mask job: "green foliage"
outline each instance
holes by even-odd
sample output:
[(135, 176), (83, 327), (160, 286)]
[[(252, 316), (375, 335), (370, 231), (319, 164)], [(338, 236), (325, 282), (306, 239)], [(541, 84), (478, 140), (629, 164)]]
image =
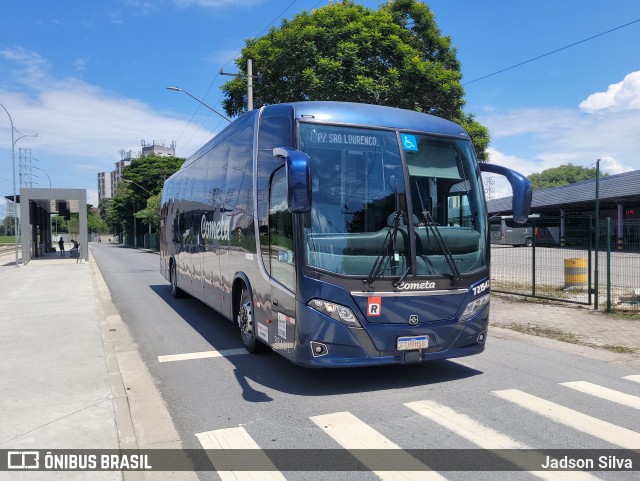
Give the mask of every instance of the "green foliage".
[[(284, 20), (279, 28), (273, 28), (265, 36), (255, 39), (247, 39), (240, 58), (236, 60), (237, 67), (245, 74), (247, 59), (252, 59), (254, 71), (260, 73), (254, 81), (254, 106), (302, 100), (327, 100), (360, 102), (391, 106), (433, 114), (462, 124), (471, 133), (479, 160), (487, 160), (486, 149), (489, 143), (488, 130), (464, 112), (464, 91), (461, 85), (460, 65), (449, 37), (441, 35), (431, 11), (427, 6), (415, 0), (396, 0), (383, 4), (377, 11), (366, 8), (349, 0), (343, 0), (310, 12), (300, 13), (291, 20)], [(221, 87), (226, 97), (223, 104), (227, 113), (233, 117), (246, 109), (246, 78), (236, 77)]]
[[(126, 232), (132, 233), (134, 218), (146, 219), (151, 225), (157, 229), (159, 225), (159, 209), (161, 193), (164, 182), (183, 165), (185, 159), (173, 157), (147, 156), (132, 161), (131, 165), (124, 168), (122, 181), (118, 183), (113, 198), (103, 200), (99, 207), (99, 216), (107, 224), (107, 231), (122, 234)], [(157, 198), (151, 205), (147, 202), (149, 198)]]
[(72, 235), (78, 235), (80, 231), (79, 220), (78, 216), (73, 214), (67, 223), (69, 233)]
[[(535, 173), (528, 176), (534, 190), (545, 189), (567, 185), (586, 180), (595, 179), (596, 175), (596, 168), (587, 168), (569, 163), (558, 167), (547, 169), (539, 173)], [(608, 175), (608, 174), (600, 172), (601, 177)]]
[(90, 233), (105, 234), (109, 232), (108, 224), (101, 216), (98, 210), (92, 208), (90, 212), (87, 217), (88, 231)]
[(160, 215), (161, 195), (160, 193), (147, 198), (146, 208), (135, 213), (135, 217), (143, 220), (144, 223), (147, 224), (151, 223), (152, 228), (158, 230), (160, 223)]
[(57, 215), (52, 217), (52, 224), (53, 232), (56, 233), (64, 233), (68, 232), (68, 227), (67, 220), (62, 216)]
[(122, 178), (133, 183), (129, 184), (134, 193), (146, 199), (150, 195), (161, 193), (164, 181), (172, 175), (181, 167), (184, 162), (183, 158), (155, 156), (153, 155), (132, 160), (131, 164), (124, 169)]
[(0, 234), (2, 235), (13, 236), (15, 235), (15, 231), (14, 226), (15, 225), (13, 216), (6, 216), (3, 221), (1, 226), (0, 227)]

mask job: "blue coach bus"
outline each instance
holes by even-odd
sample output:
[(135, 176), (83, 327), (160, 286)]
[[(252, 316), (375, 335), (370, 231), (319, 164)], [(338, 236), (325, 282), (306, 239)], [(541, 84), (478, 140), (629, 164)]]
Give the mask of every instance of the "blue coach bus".
[(437, 117), (394, 108), (344, 102), (297, 102), (273, 105), (244, 113), (186, 160), (182, 168), (164, 183), (161, 211), (161, 270), (176, 298), (186, 293), (199, 299), (238, 325), (245, 348), (251, 353), (267, 346), (299, 365), (325, 367), (404, 363), (471, 355), (484, 351), (489, 316), (489, 227), (480, 171), (504, 174), (513, 186), (514, 219), (525, 222), (531, 201), (531, 186), (525, 177), (501, 166), (477, 163), (470, 137), (460, 126)]

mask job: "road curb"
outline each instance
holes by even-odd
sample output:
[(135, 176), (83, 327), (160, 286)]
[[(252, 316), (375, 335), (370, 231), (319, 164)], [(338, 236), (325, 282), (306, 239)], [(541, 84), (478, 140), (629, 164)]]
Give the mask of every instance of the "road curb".
[[(120, 445), (121, 449), (182, 449), (182, 444), (162, 397), (156, 387), (152, 377), (140, 355), (127, 327), (121, 318), (113, 302), (107, 285), (95, 260), (90, 256), (96, 302), (107, 361), (107, 366), (114, 396), (114, 405)], [(155, 472), (123, 471), (124, 481), (136, 481), (150, 479), (161, 481), (177, 480), (192, 481), (198, 479), (196, 473), (186, 472)]]

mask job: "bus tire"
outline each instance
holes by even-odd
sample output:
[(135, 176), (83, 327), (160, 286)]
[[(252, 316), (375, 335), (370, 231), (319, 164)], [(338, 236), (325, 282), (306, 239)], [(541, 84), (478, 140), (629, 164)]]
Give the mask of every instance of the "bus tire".
[(184, 297), (184, 291), (178, 287), (177, 275), (175, 262), (172, 261), (170, 271), (171, 287), (171, 291), (172, 297), (176, 298), (176, 299)]
[(237, 323), (240, 329), (241, 337), (246, 350), (250, 353), (255, 353), (261, 351), (261, 344), (255, 334), (255, 326), (254, 309), (252, 299), (246, 284), (242, 283), (241, 292), (238, 300), (237, 311)]
[(533, 239), (531, 237), (527, 237), (525, 240), (525, 246), (527, 247), (531, 247), (533, 244)]

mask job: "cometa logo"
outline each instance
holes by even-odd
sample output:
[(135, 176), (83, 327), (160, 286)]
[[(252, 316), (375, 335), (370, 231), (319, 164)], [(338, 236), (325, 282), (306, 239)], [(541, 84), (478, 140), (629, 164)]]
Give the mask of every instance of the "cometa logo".
[(201, 234), (204, 239), (217, 240), (230, 240), (230, 220), (211, 221), (207, 221), (205, 215), (203, 215), (201, 221)]
[(435, 282), (431, 281), (426, 281), (424, 282), (408, 282), (410, 283), (402, 282), (397, 288), (400, 290), (416, 290), (433, 289), (436, 287)]

